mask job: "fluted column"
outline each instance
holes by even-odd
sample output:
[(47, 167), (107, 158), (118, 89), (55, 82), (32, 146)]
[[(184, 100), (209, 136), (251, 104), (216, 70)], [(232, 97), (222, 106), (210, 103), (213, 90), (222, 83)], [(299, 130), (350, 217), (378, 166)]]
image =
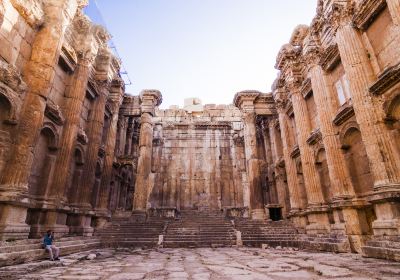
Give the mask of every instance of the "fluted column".
[(96, 166), (98, 158), (99, 149), (101, 145), (101, 141), (104, 122), (105, 107), (108, 93), (109, 93), (109, 87), (105, 84), (100, 86), (97, 98), (95, 100), (92, 108), (91, 109), (91, 113), (86, 132), (88, 136), (88, 147), (86, 153), (85, 165), (84, 167), (83, 176), (79, 187), (78, 188), (79, 195), (78, 199), (77, 204), (80, 208), (89, 209), (91, 208), (90, 199), (92, 192), (92, 188), (94, 184), (95, 180), (95, 176)]
[(151, 172), (152, 147), (153, 145), (153, 127), (152, 116), (148, 113), (144, 113), (141, 117), (140, 123), (141, 125), (140, 130), (139, 149), (139, 153), (137, 175), (135, 187), (135, 191), (134, 200), (133, 206), (135, 210), (146, 210), (149, 184), (149, 176)]
[(390, 131), (385, 127), (384, 120), (385, 115), (381, 104), (379, 100), (370, 95), (368, 88), (376, 79), (369, 60), (367, 52), (364, 47), (360, 32), (356, 30), (345, 20), (339, 27), (336, 35), (336, 39), (344, 68), (349, 81), (352, 100), (357, 121), (359, 125), (363, 142), (365, 146), (370, 165), (374, 178), (374, 192), (368, 199), (373, 202), (377, 219), (371, 224), (375, 235), (398, 235), (400, 231), (398, 212), (398, 203), (391, 202), (388, 198), (393, 197), (398, 197), (400, 189), (400, 156), (397, 151), (395, 141), (392, 137)]
[(302, 208), (307, 206), (302, 204), (300, 197), (300, 187), (298, 182), (296, 166), (295, 163), (291, 157), (290, 153), (290, 149), (292, 148), (288, 142), (290, 138), (290, 133), (288, 127), (288, 119), (287, 115), (282, 107), (278, 104), (279, 123), (280, 125), (281, 135), (283, 147), (283, 151), (285, 164), (290, 200), (291, 210), (292, 213), (297, 212)]
[[(119, 108), (122, 103), (124, 90), (124, 84), (123, 80), (118, 79), (113, 81), (111, 90), (110, 94), (111, 96), (110, 100), (111, 110), (111, 118), (110, 125), (107, 136), (106, 140), (105, 149), (105, 154), (103, 170), (100, 190), (99, 199), (96, 211), (98, 214), (107, 216), (109, 211), (108, 206), (108, 200), (110, 193), (110, 184), (112, 175), (114, 158), (115, 156), (115, 149), (117, 133), (119, 113)], [(98, 222), (97, 226), (102, 226)]]
[(312, 148), (307, 144), (307, 140), (311, 132), (311, 126), (306, 102), (299, 89), (293, 86), (291, 90), (292, 95), (291, 97), (295, 120), (301, 159), (305, 185), (309, 207), (320, 205), (324, 203), (324, 200), (320, 182), (316, 168), (314, 154)]
[(234, 102), (235, 106), (239, 108), (243, 113), (244, 129), (244, 136), (246, 168), (249, 186), (249, 198), (251, 214), (252, 219), (265, 219), (265, 213), (261, 181), (260, 166), (262, 162), (258, 157), (257, 147), (256, 124), (255, 100), (263, 93), (252, 90), (239, 92), (235, 95)]
[(349, 24), (344, 24), (338, 27), (336, 37), (342, 62), (349, 80), (351, 95), (357, 121), (360, 127), (361, 133), (375, 181), (374, 186), (374, 190), (394, 188), (400, 190), (400, 156), (397, 152), (394, 140), (383, 122), (385, 116), (381, 105), (369, 93), (368, 88), (376, 79), (369, 60), (367, 52), (364, 47), (360, 33)]
[(282, 213), (283, 217), (287, 216), (290, 209), (288, 209), (286, 201), (287, 199), (287, 188), (285, 183), (283, 174), (278, 174), (278, 169), (276, 165), (280, 158), (280, 152), (277, 143), (278, 136), (277, 135), (275, 125), (275, 121), (270, 121), (268, 124), (269, 133), (270, 137), (271, 145), (272, 165), (275, 169), (275, 178), (273, 178), (276, 183), (276, 189), (278, 198), (278, 202), (282, 208)]
[(45, 22), (38, 31), (35, 36), (32, 48), (31, 56), (24, 69), (23, 74), (28, 89), (21, 112), (21, 117), (15, 138), (10, 153), (12, 156), (5, 167), (1, 175), (0, 184), (2, 191), (10, 191), (10, 193), (26, 192), (28, 187), (28, 179), (30, 174), (33, 161), (33, 148), (42, 127), (47, 98), (54, 80), (55, 73), (55, 69), (60, 54), (62, 41), (67, 27), (70, 23), (77, 10), (78, 6), (77, 0), (52, 0), (43, 5), (45, 16)]
[[(0, 206), (0, 239), (15, 238), (27, 238), (30, 228), (25, 224), (27, 201), (24, 197), (28, 191), (28, 180), (32, 168), (35, 144), (42, 128), (47, 99), (55, 77), (55, 69), (57, 65), (66, 28), (68, 27), (78, 8), (78, 0), (50, 0), (43, 3), (44, 22), (38, 29), (33, 42), (31, 55), (23, 70), (23, 76), (28, 88), (20, 113), (20, 119), (15, 130), (15, 137), (10, 148), (10, 157), (0, 176), (0, 201), (4, 201)], [(15, 202), (10, 204), (7, 202)]]
[(79, 128), (81, 112), (86, 92), (92, 58), (90, 57), (87, 57), (80, 59), (73, 75), (69, 90), (65, 94), (65, 102), (63, 106), (63, 112), (65, 119), (62, 135), (60, 139), (60, 147), (55, 166), (54, 177), (52, 186), (49, 191), (48, 189), (49, 197), (53, 199), (54, 203), (66, 200), (65, 195), (65, 188), (70, 175), (67, 171), (70, 167), (71, 161), (74, 154), (74, 146), (76, 142), (76, 138)]
[(392, 17), (394, 24), (398, 26), (400, 25), (400, 0), (386, 0), (389, 10), (390, 13)]
[(139, 155), (138, 162), (133, 205), (134, 212), (139, 214), (147, 210), (147, 204), (150, 193), (149, 193), (152, 187), (151, 176), (152, 158), (153, 136), (153, 117), (155, 113), (155, 107), (161, 104), (162, 99), (161, 92), (154, 90), (145, 90), (140, 94), (141, 102), (141, 109), (142, 113), (140, 123)]
[(256, 129), (255, 120), (256, 116), (255, 112), (244, 112), (244, 134), (245, 150), (245, 154), (247, 165), (247, 170), (250, 189), (250, 205), (253, 219), (260, 219), (264, 218), (265, 214), (263, 198), (263, 193), (261, 184), (260, 171), (260, 165), (261, 161), (258, 157), (257, 152), (257, 144)]
[(332, 121), (337, 110), (332, 102), (334, 98), (332, 90), (327, 81), (328, 78), (321, 67), (318, 65), (314, 65), (310, 70), (311, 83), (316, 104), (317, 112), (319, 117), (320, 129), (322, 136), (322, 140), (325, 148), (331, 185), (333, 189), (334, 199), (340, 199), (354, 196), (354, 190), (346, 164), (346, 161), (341, 150), (341, 145), (338, 137), (335, 132), (334, 126)]

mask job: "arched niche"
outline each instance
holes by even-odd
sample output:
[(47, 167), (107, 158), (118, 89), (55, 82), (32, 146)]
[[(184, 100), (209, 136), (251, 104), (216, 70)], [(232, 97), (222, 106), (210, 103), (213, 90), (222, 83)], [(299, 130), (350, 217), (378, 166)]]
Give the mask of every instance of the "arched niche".
[(332, 198), (331, 182), (330, 181), (328, 164), (327, 162), (325, 149), (321, 147), (317, 151), (315, 157), (315, 162), (319, 177), (322, 190), (323, 197), (325, 202), (330, 202)]
[(386, 117), (386, 122), (389, 129), (390, 129), (394, 140), (396, 144), (397, 152), (400, 153), (400, 94), (398, 94), (385, 105)]
[(1, 91), (0, 94), (0, 174), (9, 156), (9, 149), (11, 144), (10, 129), (11, 129), (10, 125), (7, 125), (7, 122), (10, 118), (11, 113), (12, 115), (12, 107), (13, 107), (8, 98), (1, 94)]
[(98, 203), (100, 192), (101, 183), (102, 173), (103, 172), (102, 168), (102, 164), (101, 160), (98, 160), (96, 164), (95, 175), (95, 180), (94, 185), (92, 189), (91, 203), (92, 207), (96, 207)]
[(373, 190), (373, 186), (374, 182), (372, 173), (371, 172), (369, 160), (366, 151), (364, 143), (362, 139), (361, 133), (358, 127), (355, 123), (350, 123), (345, 127), (344, 131), (341, 135), (342, 148), (344, 153), (346, 162), (354, 188), (356, 196), (361, 196)]
[(29, 189), (29, 194), (39, 198), (46, 196), (46, 192), (51, 184), (51, 182), (53, 175), (53, 169), (56, 158), (56, 154), (58, 143), (58, 133), (54, 125), (50, 123), (46, 123), (41, 130), (37, 141), (34, 150), (34, 157), (31, 171), (30, 176), (28, 181)]
[(66, 188), (65, 193), (69, 203), (77, 203), (78, 197), (78, 188), (81, 178), (82, 178), (84, 162), (84, 152), (82, 147), (79, 146), (75, 148), (73, 160), (71, 161), (70, 172), (69, 170), (70, 175), (69, 177), (70, 179)]

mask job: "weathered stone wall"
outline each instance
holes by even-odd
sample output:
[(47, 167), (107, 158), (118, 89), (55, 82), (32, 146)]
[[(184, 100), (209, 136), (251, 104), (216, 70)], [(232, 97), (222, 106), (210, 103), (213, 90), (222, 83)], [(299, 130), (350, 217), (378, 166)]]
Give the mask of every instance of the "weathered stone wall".
[(247, 191), (243, 188), (247, 179), (244, 155), (243, 143), (235, 142), (235, 137), (242, 137), (243, 131), (242, 113), (233, 106), (218, 106), (206, 105), (203, 112), (199, 112), (195, 115), (184, 110), (159, 110), (153, 119), (154, 125), (152, 168), (153, 180), (149, 202), (151, 207), (175, 207), (179, 209), (195, 208), (218, 209), (237, 207), (244, 207), (243, 194)]

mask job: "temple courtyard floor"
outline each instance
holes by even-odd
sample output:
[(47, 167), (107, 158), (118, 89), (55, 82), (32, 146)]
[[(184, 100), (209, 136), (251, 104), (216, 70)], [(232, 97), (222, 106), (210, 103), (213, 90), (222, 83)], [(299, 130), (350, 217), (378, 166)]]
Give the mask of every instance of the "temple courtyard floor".
[(131, 279), (185, 279), (198, 280), (215, 279), (222, 280), (235, 279), (239, 280), (256, 279), (264, 280), (275, 279), (400, 279), (400, 263), (375, 259), (367, 259), (355, 254), (338, 254), (297, 251), (290, 249), (266, 249), (241, 247), (243, 248), (221, 248), (175, 249), (155, 249), (151, 250), (131, 249), (104, 249), (85, 252), (64, 257), (58, 262), (45, 261), (0, 268), (0, 279), (7, 279), (110, 279), (114, 280)]

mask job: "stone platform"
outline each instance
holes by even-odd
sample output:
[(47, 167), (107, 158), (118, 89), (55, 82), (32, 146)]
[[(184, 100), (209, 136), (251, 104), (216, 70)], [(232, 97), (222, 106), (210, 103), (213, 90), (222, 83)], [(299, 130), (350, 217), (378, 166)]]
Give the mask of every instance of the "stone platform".
[[(294, 279), (298, 280), (307, 279), (352, 279), (356, 280), (381, 279), (399, 279), (400, 271), (400, 264), (391, 261), (372, 259), (365, 259), (356, 254), (346, 254), (314, 253), (298, 251), (291, 249), (280, 250), (272, 249), (265, 250), (253, 248), (216, 248), (177, 249), (171, 248), (142, 250), (141, 249), (105, 249), (72, 255), (62, 258), (61, 262), (44, 262), (13, 266), (0, 269), (0, 279), (63, 279), (86, 280), (107, 279), (111, 280), (132, 279), (154, 279), (161, 280), (165, 279), (220, 280), (245, 280)], [(93, 252), (98, 256), (93, 260), (86, 260), (85, 256)]]

